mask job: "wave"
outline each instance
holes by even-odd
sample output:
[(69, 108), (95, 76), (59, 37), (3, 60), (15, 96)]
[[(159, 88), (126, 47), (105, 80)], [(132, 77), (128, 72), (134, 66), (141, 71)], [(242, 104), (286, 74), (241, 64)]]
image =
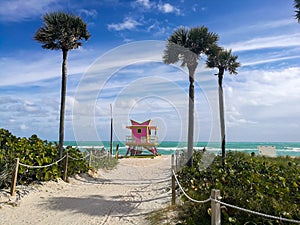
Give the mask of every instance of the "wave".
[[(94, 149), (92, 148), (96, 149), (100, 149), (104, 148), (103, 144), (102, 146), (71, 146), (72, 148), (87, 149)], [(66, 147), (65, 145), (64, 147)]]
[(299, 148), (288, 147), (284, 149), (278, 149), (275, 151), (288, 152), (300, 152), (300, 148)]
[[(187, 147), (158, 147), (157, 149), (162, 151), (166, 151), (187, 150)], [(276, 149), (276, 151), (283, 152), (300, 152), (300, 148), (294, 147), (286, 147), (283, 149)], [(257, 151), (257, 148), (226, 148), (226, 151)], [(104, 145), (96, 146), (89, 146), (85, 145), (87, 146), (72, 146), (73, 148), (86, 149), (93, 149), (91, 148), (97, 149), (101, 149), (106, 147)], [(207, 151), (218, 151), (222, 150), (220, 148), (210, 147), (205, 147)], [(195, 150), (203, 150), (204, 147), (198, 147), (194, 147)], [(127, 149), (127, 147), (125, 146), (120, 146), (119, 149)], [(65, 145), (64, 147), (66, 147)], [(115, 150), (115, 147), (114, 148)]]
[(160, 150), (164, 150), (165, 152), (165, 150), (169, 151), (173, 151), (187, 149), (186, 147), (182, 148), (183, 147), (159, 147), (156, 149)]

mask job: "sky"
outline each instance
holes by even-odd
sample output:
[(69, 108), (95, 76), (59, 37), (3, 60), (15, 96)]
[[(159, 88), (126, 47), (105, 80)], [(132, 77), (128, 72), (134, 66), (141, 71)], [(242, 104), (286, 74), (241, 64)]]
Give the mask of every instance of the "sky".
[[(78, 15), (86, 22), (91, 38), (78, 49), (69, 52), (65, 126), (65, 140), (87, 140), (100, 141), (109, 140), (111, 115), (114, 122), (114, 140), (125, 141), (125, 136), (131, 134), (125, 126), (130, 124), (130, 119), (142, 122), (149, 119), (159, 128), (158, 135), (160, 141), (186, 141), (188, 114), (188, 70), (179, 64), (166, 66), (162, 61), (166, 41), (175, 29), (182, 27), (188, 28), (204, 26), (219, 36), (218, 44), (226, 49), (231, 49), (241, 64), (237, 75), (224, 74), (224, 83), (226, 134), (227, 141), (250, 141), (269, 142), (300, 141), (300, 25), (294, 16), (293, 0), (246, 0), (242, 1), (230, 0), (123, 0), (67, 0), (63, 1), (55, 0), (1, 0), (0, 5), (0, 105), (1, 127), (7, 129), (17, 136), (26, 137), (36, 134), (43, 139), (58, 140), (62, 52), (42, 49), (41, 44), (34, 40), (34, 34), (43, 24), (42, 17), (45, 13), (61, 11)], [(218, 89), (215, 69), (208, 69), (205, 65), (205, 56), (201, 56), (195, 76), (195, 141), (219, 141)]]

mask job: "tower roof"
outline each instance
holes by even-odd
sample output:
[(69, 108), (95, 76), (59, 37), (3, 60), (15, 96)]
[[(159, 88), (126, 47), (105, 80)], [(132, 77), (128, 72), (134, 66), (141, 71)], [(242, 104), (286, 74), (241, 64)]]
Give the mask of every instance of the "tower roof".
[(150, 126), (150, 125), (152, 121), (151, 119), (148, 120), (141, 123), (137, 122), (138, 121), (131, 120), (132, 127), (133, 126)]
[(150, 119), (141, 123), (140, 123), (136, 121), (131, 119), (130, 122), (131, 120), (131, 126), (126, 126), (126, 128), (133, 129), (133, 128), (142, 127), (148, 127), (148, 129), (154, 130), (158, 130), (157, 127), (158, 126), (151, 126), (152, 120)]

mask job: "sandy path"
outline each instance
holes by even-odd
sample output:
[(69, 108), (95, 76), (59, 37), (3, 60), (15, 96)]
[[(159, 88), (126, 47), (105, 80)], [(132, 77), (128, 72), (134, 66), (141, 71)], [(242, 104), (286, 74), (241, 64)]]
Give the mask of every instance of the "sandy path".
[(170, 187), (170, 156), (162, 156), (152, 159), (121, 159), (119, 164), (116, 169), (109, 171), (99, 171), (97, 177), (93, 179), (79, 176), (71, 179), (69, 184), (62, 181), (56, 182), (48, 182), (41, 186), (36, 187), (36, 191), (31, 191), (27, 196), (22, 199), (19, 207), (6, 206), (0, 209), (0, 224), (44, 224), (104, 224), (108, 225), (117, 224), (148, 224), (144, 217), (150, 212), (170, 204), (170, 192), (166, 192), (166, 188)]

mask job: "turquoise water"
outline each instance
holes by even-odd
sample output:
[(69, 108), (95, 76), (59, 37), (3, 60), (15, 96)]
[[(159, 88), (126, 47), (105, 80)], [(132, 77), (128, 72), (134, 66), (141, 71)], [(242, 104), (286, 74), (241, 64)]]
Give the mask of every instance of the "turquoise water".
[[(226, 145), (226, 151), (239, 151), (249, 153), (249, 154), (253, 152), (256, 154), (258, 153), (257, 146), (276, 146), (276, 152), (277, 156), (296, 156), (300, 157), (300, 142), (228, 142)], [(173, 154), (177, 150), (187, 150), (187, 142), (161, 142), (157, 148), (159, 153), (163, 155), (168, 155)], [(76, 146), (81, 150), (84, 151), (87, 149), (92, 148), (99, 149), (104, 148), (109, 151), (110, 147), (110, 143), (108, 141), (100, 142), (91, 142), (93, 141), (85, 142), (65, 141), (64, 143), (65, 145)], [(202, 150), (205, 146), (207, 150), (213, 152), (217, 154), (220, 153), (220, 143), (214, 143), (198, 142), (194, 144), (194, 149), (198, 150)], [(115, 153), (115, 149), (117, 144), (119, 144), (119, 155), (125, 155), (126, 153), (127, 147), (121, 142), (114, 141), (113, 144), (113, 154)]]

